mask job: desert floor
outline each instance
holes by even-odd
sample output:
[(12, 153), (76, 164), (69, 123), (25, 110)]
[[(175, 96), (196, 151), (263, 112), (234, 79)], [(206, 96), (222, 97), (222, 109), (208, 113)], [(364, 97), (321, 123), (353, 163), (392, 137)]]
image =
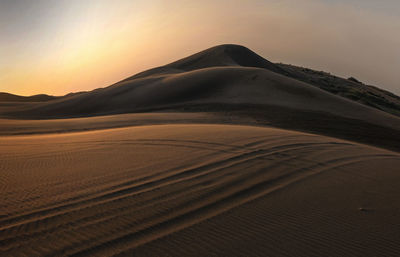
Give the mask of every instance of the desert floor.
[[(152, 117), (146, 116), (149, 121), (141, 126), (115, 128), (101, 117), (78, 124), (68, 121), (15, 121), (3, 122), (0, 139), (0, 256), (400, 256), (400, 250), (400, 186), (400, 154), (391, 151), (329, 137), (266, 127), (222, 124), (204, 124), (212, 118), (199, 114), (190, 118), (178, 115), (174, 122), (194, 124), (152, 124)], [(123, 124), (123, 116), (115, 116), (114, 127), (139, 124)], [(88, 130), (92, 131), (68, 132), (59, 129), (68, 127), (67, 131)]]

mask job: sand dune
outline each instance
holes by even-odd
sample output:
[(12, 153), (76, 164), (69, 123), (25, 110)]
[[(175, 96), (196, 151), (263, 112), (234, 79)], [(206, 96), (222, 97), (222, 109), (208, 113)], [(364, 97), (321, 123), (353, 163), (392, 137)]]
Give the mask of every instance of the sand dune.
[[(0, 256), (400, 256), (399, 232), (400, 188), (400, 118), (380, 110), (396, 114), (398, 97), (381, 90), (369, 89), (354, 80), (348, 82), (298, 68), (271, 63), (243, 46), (221, 45), (166, 65), (140, 73), (108, 87), (59, 97), (27, 98), (4, 94), (0, 96), (0, 240)], [(363, 96), (352, 101), (338, 95), (352, 98), (362, 92)], [(320, 89), (326, 87), (335, 95)]]
[[(170, 64), (135, 75), (111, 86), (77, 94), (72, 94), (45, 102), (32, 102), (20, 103), (0, 102), (0, 116), (9, 119), (39, 119), (85, 117), (125, 113), (158, 112), (188, 112), (217, 113), (221, 117), (238, 117), (255, 120), (260, 124), (326, 135), (382, 147), (396, 151), (400, 150), (400, 118), (354, 101), (327, 92), (309, 84), (291, 78), (283, 68), (264, 59), (245, 47), (230, 45), (222, 45), (204, 51)], [(99, 127), (115, 127), (114, 124)], [(121, 122), (127, 125), (131, 122)]]
[[(342, 116), (370, 120), (376, 122), (381, 122), (385, 119), (399, 123), (399, 119), (379, 111), (333, 95), (308, 85), (282, 76), (264, 69), (237, 67), (218, 67), (214, 68), (207, 68), (193, 71), (134, 80), (125, 82), (93, 92), (40, 105), (37, 111), (49, 116), (60, 115), (67, 116), (73, 114), (117, 113), (144, 109), (172, 107), (177, 104), (189, 105), (193, 104), (202, 105), (214, 103), (250, 104), (282, 106), (294, 109), (311, 110), (331, 113)], [(34, 116), (30, 109), (29, 114)]]
[(56, 97), (43, 94), (30, 96), (20, 96), (7, 93), (0, 92), (0, 102), (43, 102), (52, 100), (56, 99)]
[(212, 48), (170, 64), (138, 74), (106, 88), (100, 88), (93, 91), (74, 94), (43, 103), (28, 103), (24, 105), (18, 104), (14, 110), (10, 108), (0, 109), (0, 114), (6, 117), (39, 118), (58, 118), (147, 111), (157, 109), (173, 109), (179, 106), (195, 106), (206, 107), (213, 103), (224, 104), (250, 104), (262, 106), (280, 106), (296, 110), (309, 110), (333, 114), (337, 116), (363, 120), (378, 124), (384, 124), (400, 128), (400, 119), (378, 110), (332, 94), (303, 82), (285, 76), (286, 71), (279, 66), (264, 59), (245, 47), (233, 45), (223, 45)]
[(139, 78), (147, 77), (153, 75), (178, 73), (213, 67), (227, 67), (231, 66), (242, 67), (253, 67), (266, 69), (278, 73), (288, 74), (285, 70), (278, 66), (270, 62), (244, 46), (227, 44), (228, 45), (221, 45), (213, 47), (187, 57), (169, 64), (142, 72), (126, 79), (122, 81), (127, 81)]
[[(400, 152), (400, 132), (396, 129), (385, 127), (385, 124), (374, 124), (360, 120), (345, 118), (318, 112), (296, 110), (295, 115), (292, 109), (280, 107), (274, 107), (260, 108), (259, 106), (249, 105), (244, 106), (237, 104), (235, 106), (236, 110), (221, 111), (189, 112), (192, 109), (187, 109), (182, 112), (165, 112), (137, 113), (75, 118), (34, 120), (30, 119), (0, 119), (0, 136), (9, 135), (26, 135), (52, 133), (64, 133), (134, 126), (168, 124), (186, 124), (190, 123), (201, 124), (220, 124), (265, 126), (269, 127), (273, 126), (287, 129), (324, 135), (384, 148), (390, 150)], [(225, 105), (215, 104), (216, 108), (224, 110)]]
[(396, 153), (332, 138), (277, 129), (227, 125), (162, 125), (125, 128), (68, 134), (0, 137), (0, 188), (3, 198), (0, 208), (0, 236), (2, 256), (395, 256), (400, 254), (398, 223), (399, 197), (399, 174), (400, 156)]
[[(161, 112), (197, 112), (217, 114), (225, 120), (225, 116), (255, 120), (256, 125), (265, 125), (326, 135), (382, 147), (396, 151), (400, 150), (400, 118), (382, 111), (330, 93), (311, 85), (289, 77), (300, 77), (307, 81), (314, 81), (317, 75), (292, 75), (293, 71), (286, 71), (284, 66), (271, 63), (245, 47), (234, 45), (220, 45), (164, 66), (140, 73), (108, 87), (69, 95), (44, 102), (0, 102), (0, 117), (7, 119), (59, 119), (119, 114), (124, 113)], [(379, 106), (393, 106), (389, 103), (377, 102), (367, 95), (363, 98), (368, 99), (370, 106), (374, 100)], [(0, 124), (0, 130), (7, 130), (12, 122), (7, 121), (5, 125)], [(109, 123), (98, 128), (118, 127)], [(14, 122), (18, 129), (21, 122)], [(381, 98), (387, 100), (394, 99), (394, 95), (390, 98)], [(96, 128), (91, 125), (84, 128)], [(348, 87), (350, 92), (355, 87)], [(121, 122), (128, 125), (132, 122)], [(342, 86), (341, 91), (348, 86)], [(232, 122), (237, 124), (242, 122)]]
[(254, 119), (242, 117), (224, 116), (211, 113), (193, 113), (185, 112), (183, 113), (140, 113), (99, 116), (82, 118), (66, 119), (29, 120), (20, 120), (0, 119), (0, 136), (21, 135), (25, 135), (63, 133), (77, 132), (95, 130), (133, 126), (169, 124), (244, 124), (257, 124)]

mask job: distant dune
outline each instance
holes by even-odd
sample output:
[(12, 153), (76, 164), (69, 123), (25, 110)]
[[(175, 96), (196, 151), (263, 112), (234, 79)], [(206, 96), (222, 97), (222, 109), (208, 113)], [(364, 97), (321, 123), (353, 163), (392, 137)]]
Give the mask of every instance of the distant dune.
[(345, 79), (299, 67), (272, 63), (243, 46), (222, 44), (164, 66), (142, 72), (105, 88), (58, 97), (42, 96), (22, 97), (0, 93), (0, 192), (3, 197), (0, 203), (0, 256), (400, 256), (399, 232), (400, 188), (400, 138), (399, 97), (380, 89), (365, 85), (353, 78)]
[(56, 97), (43, 94), (36, 95), (32, 96), (20, 96), (7, 93), (4, 93), (0, 92), (0, 102), (43, 102), (52, 100), (56, 99)]

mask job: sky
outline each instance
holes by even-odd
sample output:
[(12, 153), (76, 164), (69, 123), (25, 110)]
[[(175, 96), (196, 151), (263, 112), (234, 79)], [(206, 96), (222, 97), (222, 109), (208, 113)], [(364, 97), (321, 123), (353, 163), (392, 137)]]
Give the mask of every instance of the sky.
[(400, 1), (394, 0), (215, 0), (79, 0), (0, 0), (0, 91), (23, 95), (31, 95), (43, 93), (54, 95), (63, 95), (70, 92), (85, 91), (107, 86), (131, 75), (150, 68), (163, 65), (218, 44), (232, 43), (246, 46), (270, 61), (287, 63), (329, 72), (344, 77), (352, 76), (365, 83), (375, 85), (400, 95)]

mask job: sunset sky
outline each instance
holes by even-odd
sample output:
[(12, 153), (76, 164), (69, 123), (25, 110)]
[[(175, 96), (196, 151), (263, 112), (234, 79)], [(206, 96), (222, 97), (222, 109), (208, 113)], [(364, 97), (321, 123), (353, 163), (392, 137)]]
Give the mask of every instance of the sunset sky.
[(245, 45), (271, 61), (287, 63), (323, 70), (345, 77), (353, 76), (362, 81), (400, 94), (400, 0), (252, 0), (206, 0), (200, 1), (168, 0), (34, 0), (0, 0), (0, 92), (28, 95), (43, 93), (55, 95), (104, 87), (143, 70), (168, 63), (217, 44), (230, 43)]

